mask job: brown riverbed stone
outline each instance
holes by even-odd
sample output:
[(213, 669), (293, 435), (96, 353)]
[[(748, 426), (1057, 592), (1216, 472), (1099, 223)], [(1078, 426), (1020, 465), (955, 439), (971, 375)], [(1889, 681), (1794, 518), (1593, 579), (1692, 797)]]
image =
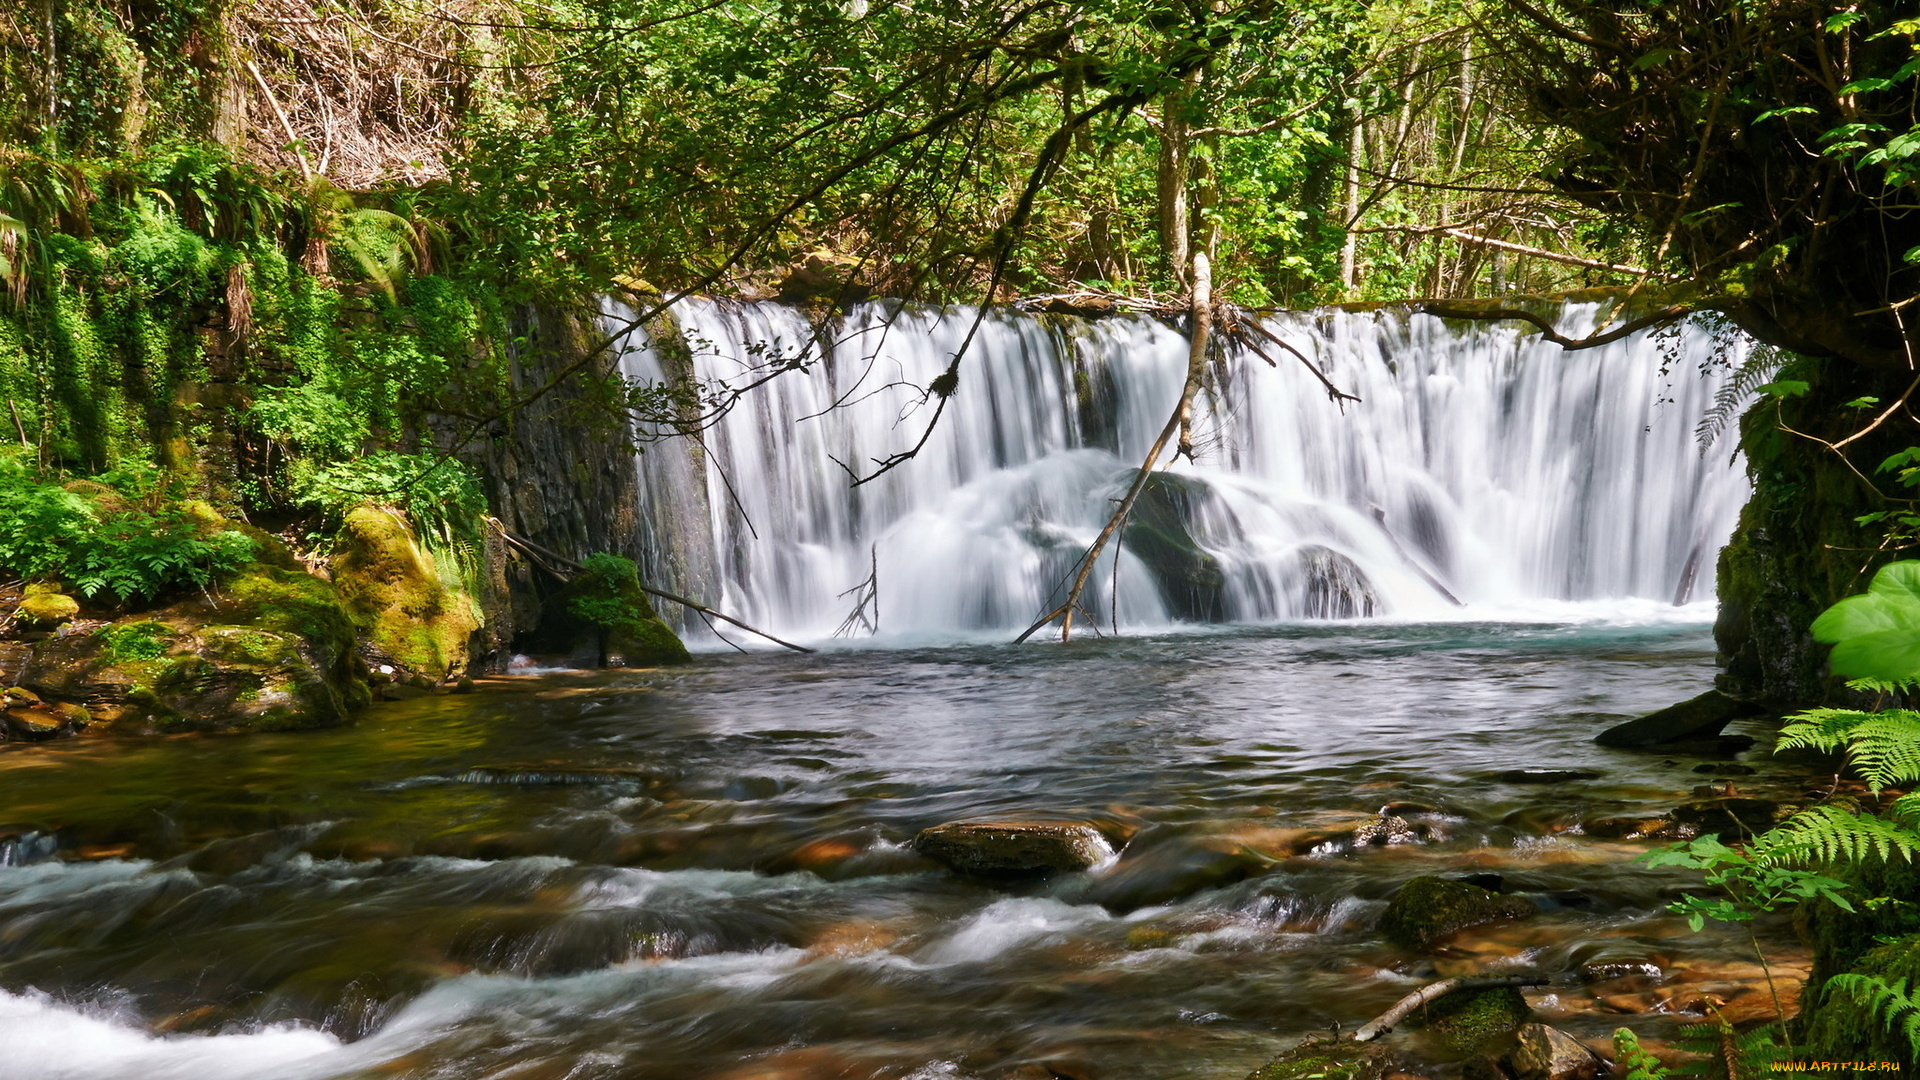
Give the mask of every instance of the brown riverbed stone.
[(1037, 874), (1085, 870), (1113, 856), (1112, 848), (1099, 830), (1087, 823), (1022, 820), (951, 822), (920, 831), (912, 845), (919, 852), (959, 872), (984, 875)]

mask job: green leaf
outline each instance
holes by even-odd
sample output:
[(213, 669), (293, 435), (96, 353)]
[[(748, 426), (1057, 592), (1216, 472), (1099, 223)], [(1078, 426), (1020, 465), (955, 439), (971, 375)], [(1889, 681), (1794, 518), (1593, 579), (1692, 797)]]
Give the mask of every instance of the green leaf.
[(1760, 114), (1751, 122), (1756, 124), (1772, 118), (1802, 114), (1817, 115), (1819, 111), (1813, 107), (1804, 105), (1796, 105), (1769, 110)]
[(1858, 12), (1842, 12), (1831, 16), (1825, 20), (1824, 29), (1829, 33), (1838, 33), (1863, 20), (1865, 15)]
[(1844, 404), (1844, 408), (1859, 409), (1869, 408), (1880, 403), (1881, 399), (1874, 396), (1864, 396), (1852, 400)]
[(1841, 86), (1837, 92), (1841, 96), (1878, 91), (1889, 89), (1894, 85), (1891, 79), (1879, 77), (1869, 77), (1851, 82)]
[(1780, 399), (1803, 396), (1810, 390), (1810, 383), (1800, 380), (1777, 380), (1757, 387), (1756, 392)]

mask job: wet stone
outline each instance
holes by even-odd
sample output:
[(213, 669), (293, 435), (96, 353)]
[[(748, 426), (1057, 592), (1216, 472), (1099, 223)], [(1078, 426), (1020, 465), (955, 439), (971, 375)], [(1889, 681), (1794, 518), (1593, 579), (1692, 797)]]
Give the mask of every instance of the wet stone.
[(1112, 857), (1113, 850), (1101, 832), (1089, 824), (1038, 821), (951, 822), (920, 831), (911, 843), (915, 850), (961, 873), (984, 875), (1031, 875), (1085, 870)]
[(1574, 769), (1514, 769), (1493, 774), (1492, 779), (1502, 783), (1517, 784), (1553, 784), (1600, 779), (1604, 774), (1596, 770)]
[(1356, 828), (1353, 839), (1355, 846), (1378, 846), (1417, 843), (1422, 839), (1417, 829), (1403, 817), (1391, 814), (1379, 814), (1369, 819)]
[(1756, 715), (1762, 711), (1758, 706), (1731, 697), (1718, 691), (1709, 691), (1696, 697), (1608, 729), (1593, 739), (1601, 746), (1620, 748), (1640, 748), (1703, 740), (1711, 740), (1719, 736), (1722, 729), (1734, 720)]
[(1394, 1051), (1381, 1042), (1360, 1043), (1340, 1038), (1324, 1038), (1305, 1041), (1249, 1075), (1245, 1080), (1381, 1080), (1401, 1070), (1402, 1063)]
[(1520, 1029), (1517, 1046), (1509, 1058), (1517, 1080), (1596, 1080), (1606, 1072), (1605, 1065), (1594, 1052), (1569, 1034), (1544, 1024), (1530, 1024)]
[(1404, 948), (1425, 951), (1450, 934), (1470, 927), (1531, 916), (1539, 909), (1522, 897), (1504, 896), (1472, 884), (1430, 876), (1420, 876), (1409, 880), (1395, 893), (1381, 919), (1380, 929), (1390, 942)]
[(1429, 1004), (1420, 1015), (1424, 1017), (1424, 1027), (1448, 1052), (1467, 1054), (1500, 1046), (1532, 1019), (1532, 1011), (1519, 990), (1513, 986), (1460, 991), (1446, 995)]

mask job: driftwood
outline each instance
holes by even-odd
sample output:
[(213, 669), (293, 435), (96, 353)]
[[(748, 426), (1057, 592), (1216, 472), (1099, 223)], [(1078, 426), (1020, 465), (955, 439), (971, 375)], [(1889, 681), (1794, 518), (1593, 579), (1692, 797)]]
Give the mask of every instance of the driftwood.
[[(803, 653), (815, 653), (817, 650), (780, 639), (733, 617), (693, 600), (655, 588), (642, 583), (639, 588), (647, 594), (679, 604), (709, 617), (719, 619), (791, 650)], [(540, 559), (546, 560), (579, 572), (585, 570), (584, 565), (507, 531), (497, 520), (489, 518), (490, 522), (507, 542)]]
[(1468, 976), (1443, 979), (1404, 997), (1384, 1013), (1355, 1031), (1352, 1039), (1359, 1042), (1371, 1041), (1386, 1033), (1416, 1010), (1449, 994), (1463, 990), (1546, 985), (1549, 980), (1540, 976), (1517, 976)]

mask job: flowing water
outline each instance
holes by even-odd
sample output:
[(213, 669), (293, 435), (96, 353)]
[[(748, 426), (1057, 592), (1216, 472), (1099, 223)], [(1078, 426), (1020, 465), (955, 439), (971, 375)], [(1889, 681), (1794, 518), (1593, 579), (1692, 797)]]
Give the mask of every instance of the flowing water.
[[(1689, 986), (1753, 1007), (1755, 970), (1742, 933), (1687, 925), (1664, 909), (1688, 877), (1631, 863), (1650, 844), (1600, 839), (1595, 819), (1661, 813), (1730, 767), (1725, 758), (1598, 749), (1589, 740), (1604, 725), (1696, 693), (1712, 678), (1707, 567), (1744, 493), (1724, 449), (1702, 456), (1692, 433), (1721, 377), (1704, 333), (1562, 356), (1493, 330), (1462, 333), (1386, 315), (1286, 316), (1270, 325), (1366, 402), (1339, 412), (1302, 368), (1234, 358), (1201, 425), (1207, 444), (1157, 518), (1203, 587), (1172, 589), (1169, 562), (1123, 553), (1097, 604), (1132, 633), (1065, 646), (1005, 644), (1044, 604), (1169, 408), (1182, 361), (1177, 335), (1148, 321), (990, 318), (940, 430), (916, 462), (850, 494), (831, 456), (856, 465), (911, 444), (928, 412), (909, 407), (965, 333), (964, 318), (868, 307), (849, 317), (826, 352), (792, 311), (698, 303), (681, 306), (698, 374), (715, 381), (780, 356), (803, 361), (708, 429), (698, 454), (659, 443), (640, 460), (659, 526), (649, 540), (652, 576), (780, 632), (826, 640), (877, 567), (880, 634), (813, 654), (707, 652), (675, 671), (568, 673), (488, 680), (481, 693), (378, 704), (341, 731), (236, 737), (96, 738), (0, 749), (0, 1078), (768, 1080), (1071, 1077), (1234, 1080), (1305, 1034), (1362, 1023), (1425, 980), (1475, 969), (1539, 971), (1553, 981), (1529, 998), (1544, 1017), (1589, 1037), (1621, 1024), (1670, 1033)], [(1120, 852), (1109, 864), (1044, 880), (968, 880), (914, 854), (914, 832), (948, 820), (1011, 817), (1092, 821)], [(1415, 873), (1490, 874), (1543, 909), (1535, 918), (1464, 935), (1436, 957), (1391, 949), (1376, 928), (1386, 897)], [(1770, 756), (1761, 730), (1741, 792), (1792, 795), (1808, 778)], [(1419, 831), (1417, 843), (1356, 847), (1354, 828), (1389, 804)], [(626, 362), (637, 376), (677, 362), (637, 343)], [(1762, 924), (1782, 960), (1784, 927)]]
[[(1425, 619), (1458, 617), (1448, 593), (1477, 617), (1541, 617), (1571, 602), (1641, 598), (1670, 602), (1710, 597), (1713, 557), (1730, 533), (1748, 487), (1727, 440), (1700, 447), (1695, 431), (1747, 345), (1698, 325), (1573, 353), (1504, 325), (1457, 328), (1432, 317), (1389, 311), (1283, 314), (1265, 325), (1360, 404), (1334, 405), (1313, 373), (1275, 344), (1262, 347), (1279, 365), (1228, 347), (1196, 419), (1198, 453), (1145, 501), (1119, 553), (1099, 565), (1087, 609), (1136, 630), (1181, 621), (1262, 621), (1346, 614)], [(683, 301), (676, 310), (689, 355), (663, 354), (642, 332), (629, 340), (625, 369), (638, 383), (689, 375), (712, 401), (757, 384), (731, 411), (706, 410), (699, 438), (652, 445), (638, 460), (649, 499), (648, 577), (779, 634), (825, 637), (844, 621), (872, 576), (881, 634), (897, 639), (1004, 638), (1051, 608), (1178, 398), (1188, 347), (1177, 330), (1144, 316), (1089, 320), (992, 312), (980, 322), (961, 366), (961, 387), (913, 462), (854, 488), (848, 479), (913, 446), (933, 417), (924, 393), (975, 329), (974, 313), (867, 304), (817, 326), (786, 305)], [(1598, 308), (1569, 304), (1559, 321), (1573, 335), (1592, 329)], [(631, 312), (612, 307), (607, 327), (619, 330)]]

